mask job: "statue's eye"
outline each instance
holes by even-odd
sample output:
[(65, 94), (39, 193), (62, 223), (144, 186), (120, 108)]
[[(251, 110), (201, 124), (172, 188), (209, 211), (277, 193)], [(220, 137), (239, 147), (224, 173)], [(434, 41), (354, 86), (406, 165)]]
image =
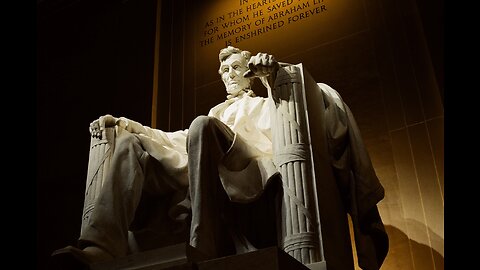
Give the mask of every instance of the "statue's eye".
[(229, 68), (228, 70), (228, 67), (226, 67), (222, 69), (223, 74), (224, 73), (228, 72)]
[(238, 65), (234, 65), (233, 68), (234, 69), (236, 70), (240, 68), (240, 66)]

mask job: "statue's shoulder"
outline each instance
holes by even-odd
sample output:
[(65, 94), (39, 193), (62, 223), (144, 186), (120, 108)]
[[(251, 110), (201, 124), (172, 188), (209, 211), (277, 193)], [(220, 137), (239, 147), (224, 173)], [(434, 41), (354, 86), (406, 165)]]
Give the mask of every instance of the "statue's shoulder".
[(344, 107), (344, 103), (342, 98), (338, 91), (337, 91), (326, 83), (317, 83), (317, 84), (322, 91), (323, 96), (325, 101), (329, 104), (333, 103), (337, 105), (338, 107), (343, 109)]

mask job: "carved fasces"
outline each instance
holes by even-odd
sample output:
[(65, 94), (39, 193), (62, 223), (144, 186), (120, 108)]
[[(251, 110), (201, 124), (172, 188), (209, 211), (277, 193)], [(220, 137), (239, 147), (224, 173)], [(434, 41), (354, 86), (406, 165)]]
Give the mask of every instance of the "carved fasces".
[(283, 250), (304, 264), (314, 263), (322, 260), (321, 241), (319, 234), (318, 213), (315, 206), (315, 198), (314, 177), (310, 143), (308, 133), (308, 122), (305, 105), (305, 92), (301, 67), (291, 65), (279, 69), (273, 89), (269, 89), (269, 96), (273, 99), (272, 116), (272, 126), (274, 161), (281, 174), (284, 194), (282, 204), (280, 217), (280, 244)]
[(96, 199), (98, 196), (102, 187), (107, 171), (110, 166), (110, 162), (114, 147), (114, 143), (116, 134), (116, 128), (111, 126), (101, 130), (102, 136), (95, 136), (92, 132), (90, 148), (85, 192), (84, 205), (82, 219), (82, 230), (87, 223), (94, 208)]

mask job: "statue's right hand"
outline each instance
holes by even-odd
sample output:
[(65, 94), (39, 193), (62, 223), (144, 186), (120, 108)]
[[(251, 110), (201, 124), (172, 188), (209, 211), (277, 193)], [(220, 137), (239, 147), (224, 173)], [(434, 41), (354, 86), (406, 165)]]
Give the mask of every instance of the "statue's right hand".
[(111, 115), (107, 114), (107, 115), (102, 116), (92, 122), (89, 127), (90, 133), (93, 138), (102, 139), (102, 134), (106, 127), (112, 127), (116, 125), (117, 118), (116, 118)]
[(272, 75), (275, 75), (279, 68), (279, 64), (277, 60), (276, 60), (274, 56), (266, 53), (257, 53), (257, 55), (253, 56), (249, 59), (248, 66), (249, 70), (248, 70), (242, 75), (247, 78), (254, 77), (263, 77)]

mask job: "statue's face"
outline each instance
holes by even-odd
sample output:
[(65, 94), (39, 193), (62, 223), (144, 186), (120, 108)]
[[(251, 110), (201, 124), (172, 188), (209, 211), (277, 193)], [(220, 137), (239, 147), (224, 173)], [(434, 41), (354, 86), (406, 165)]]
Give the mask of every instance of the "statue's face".
[(226, 88), (227, 93), (232, 95), (236, 95), (240, 91), (250, 87), (250, 79), (243, 76), (243, 75), (248, 69), (248, 64), (246, 59), (240, 54), (233, 54), (228, 58), (221, 62), (220, 68), (221, 76)]

